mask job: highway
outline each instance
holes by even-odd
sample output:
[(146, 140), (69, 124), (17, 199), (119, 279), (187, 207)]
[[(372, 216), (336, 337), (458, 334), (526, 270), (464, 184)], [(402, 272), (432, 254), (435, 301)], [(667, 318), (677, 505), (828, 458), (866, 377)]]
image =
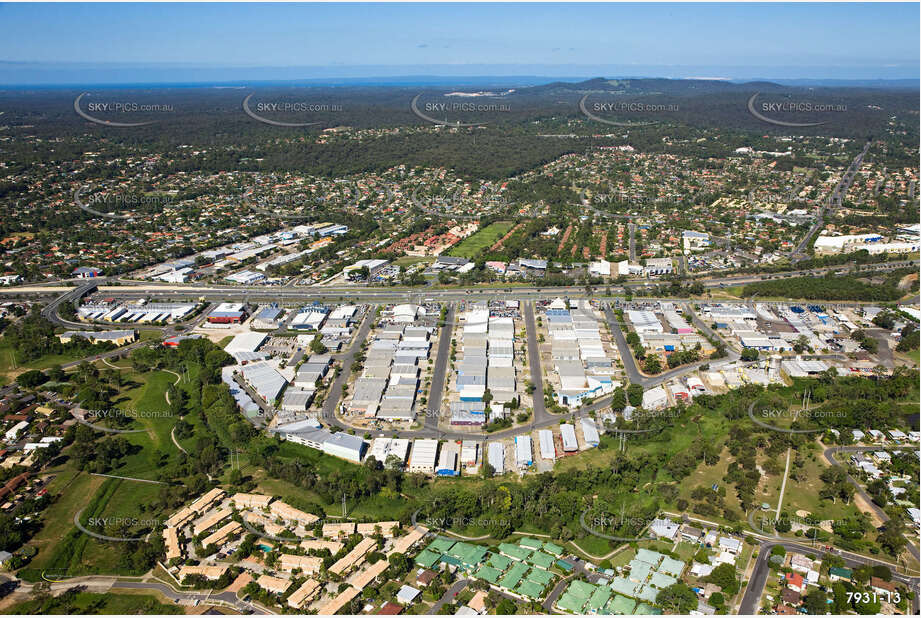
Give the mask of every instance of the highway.
[[(168, 284), (129, 280), (117, 280), (118, 285), (107, 285), (108, 279), (100, 278), (90, 281), (78, 280), (70, 285), (60, 282), (56, 285), (25, 285), (0, 288), (0, 295), (16, 297), (63, 295), (55, 299), (55, 307), (97, 285), (100, 293), (120, 298), (139, 298), (162, 297), (166, 300), (203, 298), (210, 301), (221, 302), (227, 301), (296, 303), (316, 300), (383, 301), (408, 302), (411, 297), (422, 295), (443, 301), (460, 300), (494, 300), (507, 298), (511, 294), (521, 300), (551, 299), (559, 296), (582, 297), (586, 295), (584, 286), (547, 287), (536, 285), (524, 286), (460, 288), (427, 288), (348, 286), (303, 286), (295, 288), (253, 285), (224, 285)], [(785, 278), (822, 275), (848, 269), (848, 264), (770, 274), (742, 274), (694, 280), (711, 289)], [(596, 297), (602, 297), (601, 292), (610, 288), (612, 294), (637, 293), (648, 287), (668, 283), (660, 280), (644, 280), (615, 285), (595, 287)], [(885, 271), (919, 264), (918, 259), (862, 265), (861, 271)]]

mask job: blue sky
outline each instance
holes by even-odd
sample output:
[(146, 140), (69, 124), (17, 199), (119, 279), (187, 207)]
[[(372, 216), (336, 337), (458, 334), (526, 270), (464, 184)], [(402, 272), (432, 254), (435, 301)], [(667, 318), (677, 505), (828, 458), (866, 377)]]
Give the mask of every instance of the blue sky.
[(622, 74), (669, 76), (762, 77), (917, 78), (919, 63), (919, 4), (442, 4), (22, 4), (0, 4), (0, 68), (10, 62), (66, 67), (73, 63), (160, 66), (178, 63), (203, 67), (301, 67), (302, 76), (462, 73), (488, 74), (595, 75), (595, 70), (614, 70)]

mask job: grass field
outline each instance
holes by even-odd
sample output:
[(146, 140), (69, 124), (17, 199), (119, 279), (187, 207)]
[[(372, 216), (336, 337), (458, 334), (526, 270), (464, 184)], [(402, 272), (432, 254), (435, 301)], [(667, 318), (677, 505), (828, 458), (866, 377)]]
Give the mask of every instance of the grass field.
[(43, 527), (30, 542), (38, 551), (34, 559), (20, 574), (25, 579), (34, 581), (40, 578), (42, 572), (71, 576), (96, 573), (108, 574), (117, 573), (127, 575), (119, 566), (120, 555), (111, 544), (94, 538), (78, 530), (73, 524), (74, 516), (82, 511), (81, 519), (89, 530), (102, 534), (108, 534), (103, 524), (90, 523), (90, 518), (109, 520), (117, 518), (138, 520), (139, 524), (128, 528), (128, 536), (143, 536), (141, 529), (148, 529), (165, 516), (146, 506), (155, 502), (160, 485), (106, 478), (64, 467), (48, 489), (58, 498), (43, 514)]
[(394, 260), (394, 264), (405, 268), (420, 263), (431, 263), (435, 261), (435, 257), (423, 256), (404, 256)]
[(493, 223), (477, 232), (449, 250), (448, 255), (456, 257), (474, 258), (484, 250), (490, 247), (507, 233), (514, 227), (514, 223), (509, 221), (502, 221)]
[(115, 403), (117, 408), (123, 410), (134, 410), (138, 412), (137, 417), (132, 421), (131, 429), (142, 428), (148, 430), (142, 433), (123, 434), (123, 437), (138, 448), (137, 452), (125, 458), (124, 464), (113, 470), (114, 474), (155, 480), (159, 464), (154, 455), (158, 452), (173, 456), (179, 452), (171, 441), (170, 433), (177, 419), (169, 415), (169, 408), (165, 398), (166, 389), (177, 380), (175, 375), (164, 371), (157, 371), (141, 374), (126, 372), (125, 379), (131, 386), (121, 392)]
[(84, 592), (78, 592), (70, 607), (63, 607), (53, 599), (28, 601), (10, 607), (5, 613), (17, 615), (28, 614), (91, 614), (114, 615), (159, 614), (184, 614), (183, 608), (177, 605), (161, 603), (158, 597), (147, 593), (141, 594), (134, 594), (125, 591), (117, 593), (109, 592), (104, 594)]
[[(245, 474), (252, 474), (258, 485), (257, 492), (292, 498), (303, 503), (313, 503), (321, 505), (328, 514), (336, 516), (341, 515), (341, 502), (337, 500), (330, 502), (325, 501), (314, 491), (300, 487), (286, 481), (267, 477), (263, 471), (242, 466), (241, 471)], [(376, 519), (394, 519), (404, 512), (414, 507), (414, 503), (403, 496), (395, 495), (389, 496), (382, 492), (372, 498), (357, 503), (348, 501), (346, 506), (349, 517)], [(354, 465), (307, 447), (287, 442), (281, 444), (278, 456), (287, 459), (299, 459), (315, 466), (320, 475), (326, 475), (341, 467)]]
[(73, 516), (79, 511), (85, 508), (105, 481), (103, 477), (96, 477), (76, 470), (69, 466), (54, 471), (58, 476), (48, 485), (49, 492), (58, 498), (42, 513), (43, 527), (28, 543), (39, 551), (27, 568), (39, 572), (46, 569), (58, 570), (66, 565), (56, 564), (56, 549), (73, 528)]
[(5, 382), (10, 382), (18, 375), (28, 370), (35, 369), (43, 370), (51, 367), (56, 364), (64, 364), (81, 358), (80, 354), (47, 355), (26, 363), (20, 363), (16, 360), (15, 353), (10, 343), (0, 336), (0, 375), (7, 377)]

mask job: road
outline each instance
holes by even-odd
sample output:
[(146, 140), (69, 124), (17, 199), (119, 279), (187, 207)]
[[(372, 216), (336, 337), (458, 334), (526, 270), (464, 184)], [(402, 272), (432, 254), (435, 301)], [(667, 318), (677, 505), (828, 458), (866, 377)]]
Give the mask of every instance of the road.
[(541, 423), (547, 421), (551, 421), (555, 418), (547, 412), (544, 399), (542, 368), (540, 354), (540, 347), (535, 319), (533, 302), (526, 302), (524, 306), (524, 314), (527, 336), (527, 342), (528, 362), (530, 374), (530, 379), (534, 387), (532, 395), (533, 423)]
[(808, 257), (805, 251), (809, 241), (814, 235), (824, 227), (824, 219), (826, 212), (833, 214), (842, 204), (843, 200), (853, 181), (854, 177), (870, 147), (871, 142), (867, 142), (861, 152), (857, 155), (830, 194), (825, 206), (820, 209), (815, 222), (790, 254), (794, 262)]
[(266, 615), (274, 613), (265, 608), (238, 599), (235, 593), (225, 591), (214, 595), (209, 591), (201, 591), (177, 592), (169, 586), (163, 583), (146, 581), (142, 582), (130, 581), (116, 581), (111, 588), (151, 590), (158, 590), (169, 599), (175, 602), (180, 600), (195, 601), (204, 604), (212, 603), (218, 605), (227, 604), (245, 614), (255, 614)]
[[(119, 280), (117, 285), (105, 285), (107, 279), (99, 279), (91, 285), (81, 280), (74, 284), (76, 288), (59, 281), (57, 285), (41, 285), (33, 284), (0, 288), (0, 295), (26, 297), (30, 295), (64, 295), (55, 299), (55, 308), (45, 310), (49, 319), (55, 314), (57, 305), (66, 300), (72, 300), (76, 291), (98, 285), (100, 292), (122, 298), (148, 298), (159, 295), (167, 299), (203, 298), (213, 302), (231, 301), (292, 303), (319, 300), (383, 301), (390, 300), (405, 301), (406, 294), (421, 294), (447, 302), (453, 300), (492, 300), (508, 298), (509, 293), (522, 300), (552, 299), (558, 296), (585, 297), (585, 286), (546, 287), (542, 286), (520, 286), (505, 288), (432, 288), (423, 290), (403, 287), (379, 288), (352, 286), (304, 287), (298, 289), (253, 285), (229, 285), (167, 284), (128, 280)], [(706, 288), (718, 288), (756, 282), (766, 279), (774, 280), (793, 277), (818, 276), (848, 268), (847, 264), (835, 266), (768, 274), (743, 274), (697, 279)], [(608, 286), (599, 286), (598, 290), (610, 288), (613, 294), (623, 294), (628, 290), (640, 294), (645, 287), (664, 283), (658, 280), (643, 280)], [(918, 260), (902, 261), (865, 265), (861, 271), (889, 270), (919, 264)], [(58, 317), (57, 322), (70, 327), (87, 326), (83, 324), (66, 323)], [(855, 306), (867, 303), (836, 303)], [(125, 324), (112, 326), (112, 328), (125, 328)]]
[[(619, 321), (610, 306), (605, 305), (605, 314), (630, 383), (640, 384), (645, 390), (657, 386), (674, 378), (679, 377), (697, 370), (700, 366), (714, 362), (708, 358), (694, 363), (676, 368), (654, 376), (646, 376), (640, 372), (635, 360), (631, 349), (627, 342)], [(738, 360), (739, 355), (727, 346), (727, 357), (719, 360), (726, 362)], [(695, 313), (691, 311), (695, 324), (704, 328), (719, 340), (723, 340), (697, 319)]]
[(376, 305), (370, 305), (356, 334), (352, 344), (346, 352), (337, 357), (340, 361), (340, 370), (336, 378), (330, 387), (322, 407), (322, 416), (328, 422), (347, 429), (347, 427), (336, 420), (335, 414), (337, 406), (342, 395), (342, 388), (347, 382), (351, 374), (351, 368), (355, 357), (368, 336), (376, 316), (377, 310)]
[(631, 263), (636, 263), (636, 250), (635, 235), (636, 225), (631, 220), (628, 224), (629, 234), (629, 255)]
[[(822, 556), (827, 553), (821, 545), (815, 547), (794, 542), (782, 541), (764, 541), (759, 548), (759, 555), (739, 608), (739, 615), (753, 615), (757, 613), (761, 596), (770, 573), (769, 559), (772, 548), (778, 545), (783, 546), (787, 551)], [(864, 565), (885, 564), (865, 557), (838, 550), (834, 550), (832, 554), (842, 559), (848, 567), (853, 568)], [(914, 615), (918, 615), (918, 578), (893, 573), (892, 580), (900, 583), (915, 591), (914, 608)]]
[(425, 427), (437, 431), (447, 376), (448, 365), (450, 358), (451, 342), (453, 334), (453, 328), (456, 315), (456, 306), (452, 302), (448, 307), (444, 324), (441, 328), (439, 336), (439, 342), (428, 400), (428, 412), (425, 417)]
[[(878, 447), (862, 446), (842, 446), (826, 448), (823, 453), (823, 457), (830, 466), (839, 466), (845, 468), (835, 457), (836, 453), (872, 452), (880, 449)], [(860, 483), (848, 473), (848, 480), (856, 489), (856, 491), (875, 513), (880, 520), (884, 522), (888, 522), (890, 518), (881, 507), (876, 504)], [(917, 547), (909, 539), (907, 545), (908, 550), (916, 560), (921, 561), (921, 556)], [(916, 450), (914, 446), (899, 447), (901, 448), (908, 448)]]
[(447, 604), (452, 603), (456, 597), (468, 584), (470, 580), (464, 579), (460, 579), (449, 587), (444, 594), (426, 613), (428, 615), (438, 615), (442, 607)]

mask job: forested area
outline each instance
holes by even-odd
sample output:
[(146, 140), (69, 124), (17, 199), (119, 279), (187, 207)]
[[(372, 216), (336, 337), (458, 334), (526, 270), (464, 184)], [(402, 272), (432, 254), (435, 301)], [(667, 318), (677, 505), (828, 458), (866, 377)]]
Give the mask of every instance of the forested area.
[[(851, 300), (877, 302), (889, 302), (897, 300), (909, 291), (897, 288), (898, 279), (916, 270), (909, 268), (887, 272), (882, 282), (878, 283), (869, 282), (864, 278), (851, 275), (844, 275), (819, 277), (797, 277), (751, 283), (745, 285), (741, 295), (747, 298), (756, 295), (762, 297), (782, 297), (792, 299), (823, 300), (833, 301), (838, 300)], [(917, 289), (918, 283), (915, 279), (912, 289)]]

